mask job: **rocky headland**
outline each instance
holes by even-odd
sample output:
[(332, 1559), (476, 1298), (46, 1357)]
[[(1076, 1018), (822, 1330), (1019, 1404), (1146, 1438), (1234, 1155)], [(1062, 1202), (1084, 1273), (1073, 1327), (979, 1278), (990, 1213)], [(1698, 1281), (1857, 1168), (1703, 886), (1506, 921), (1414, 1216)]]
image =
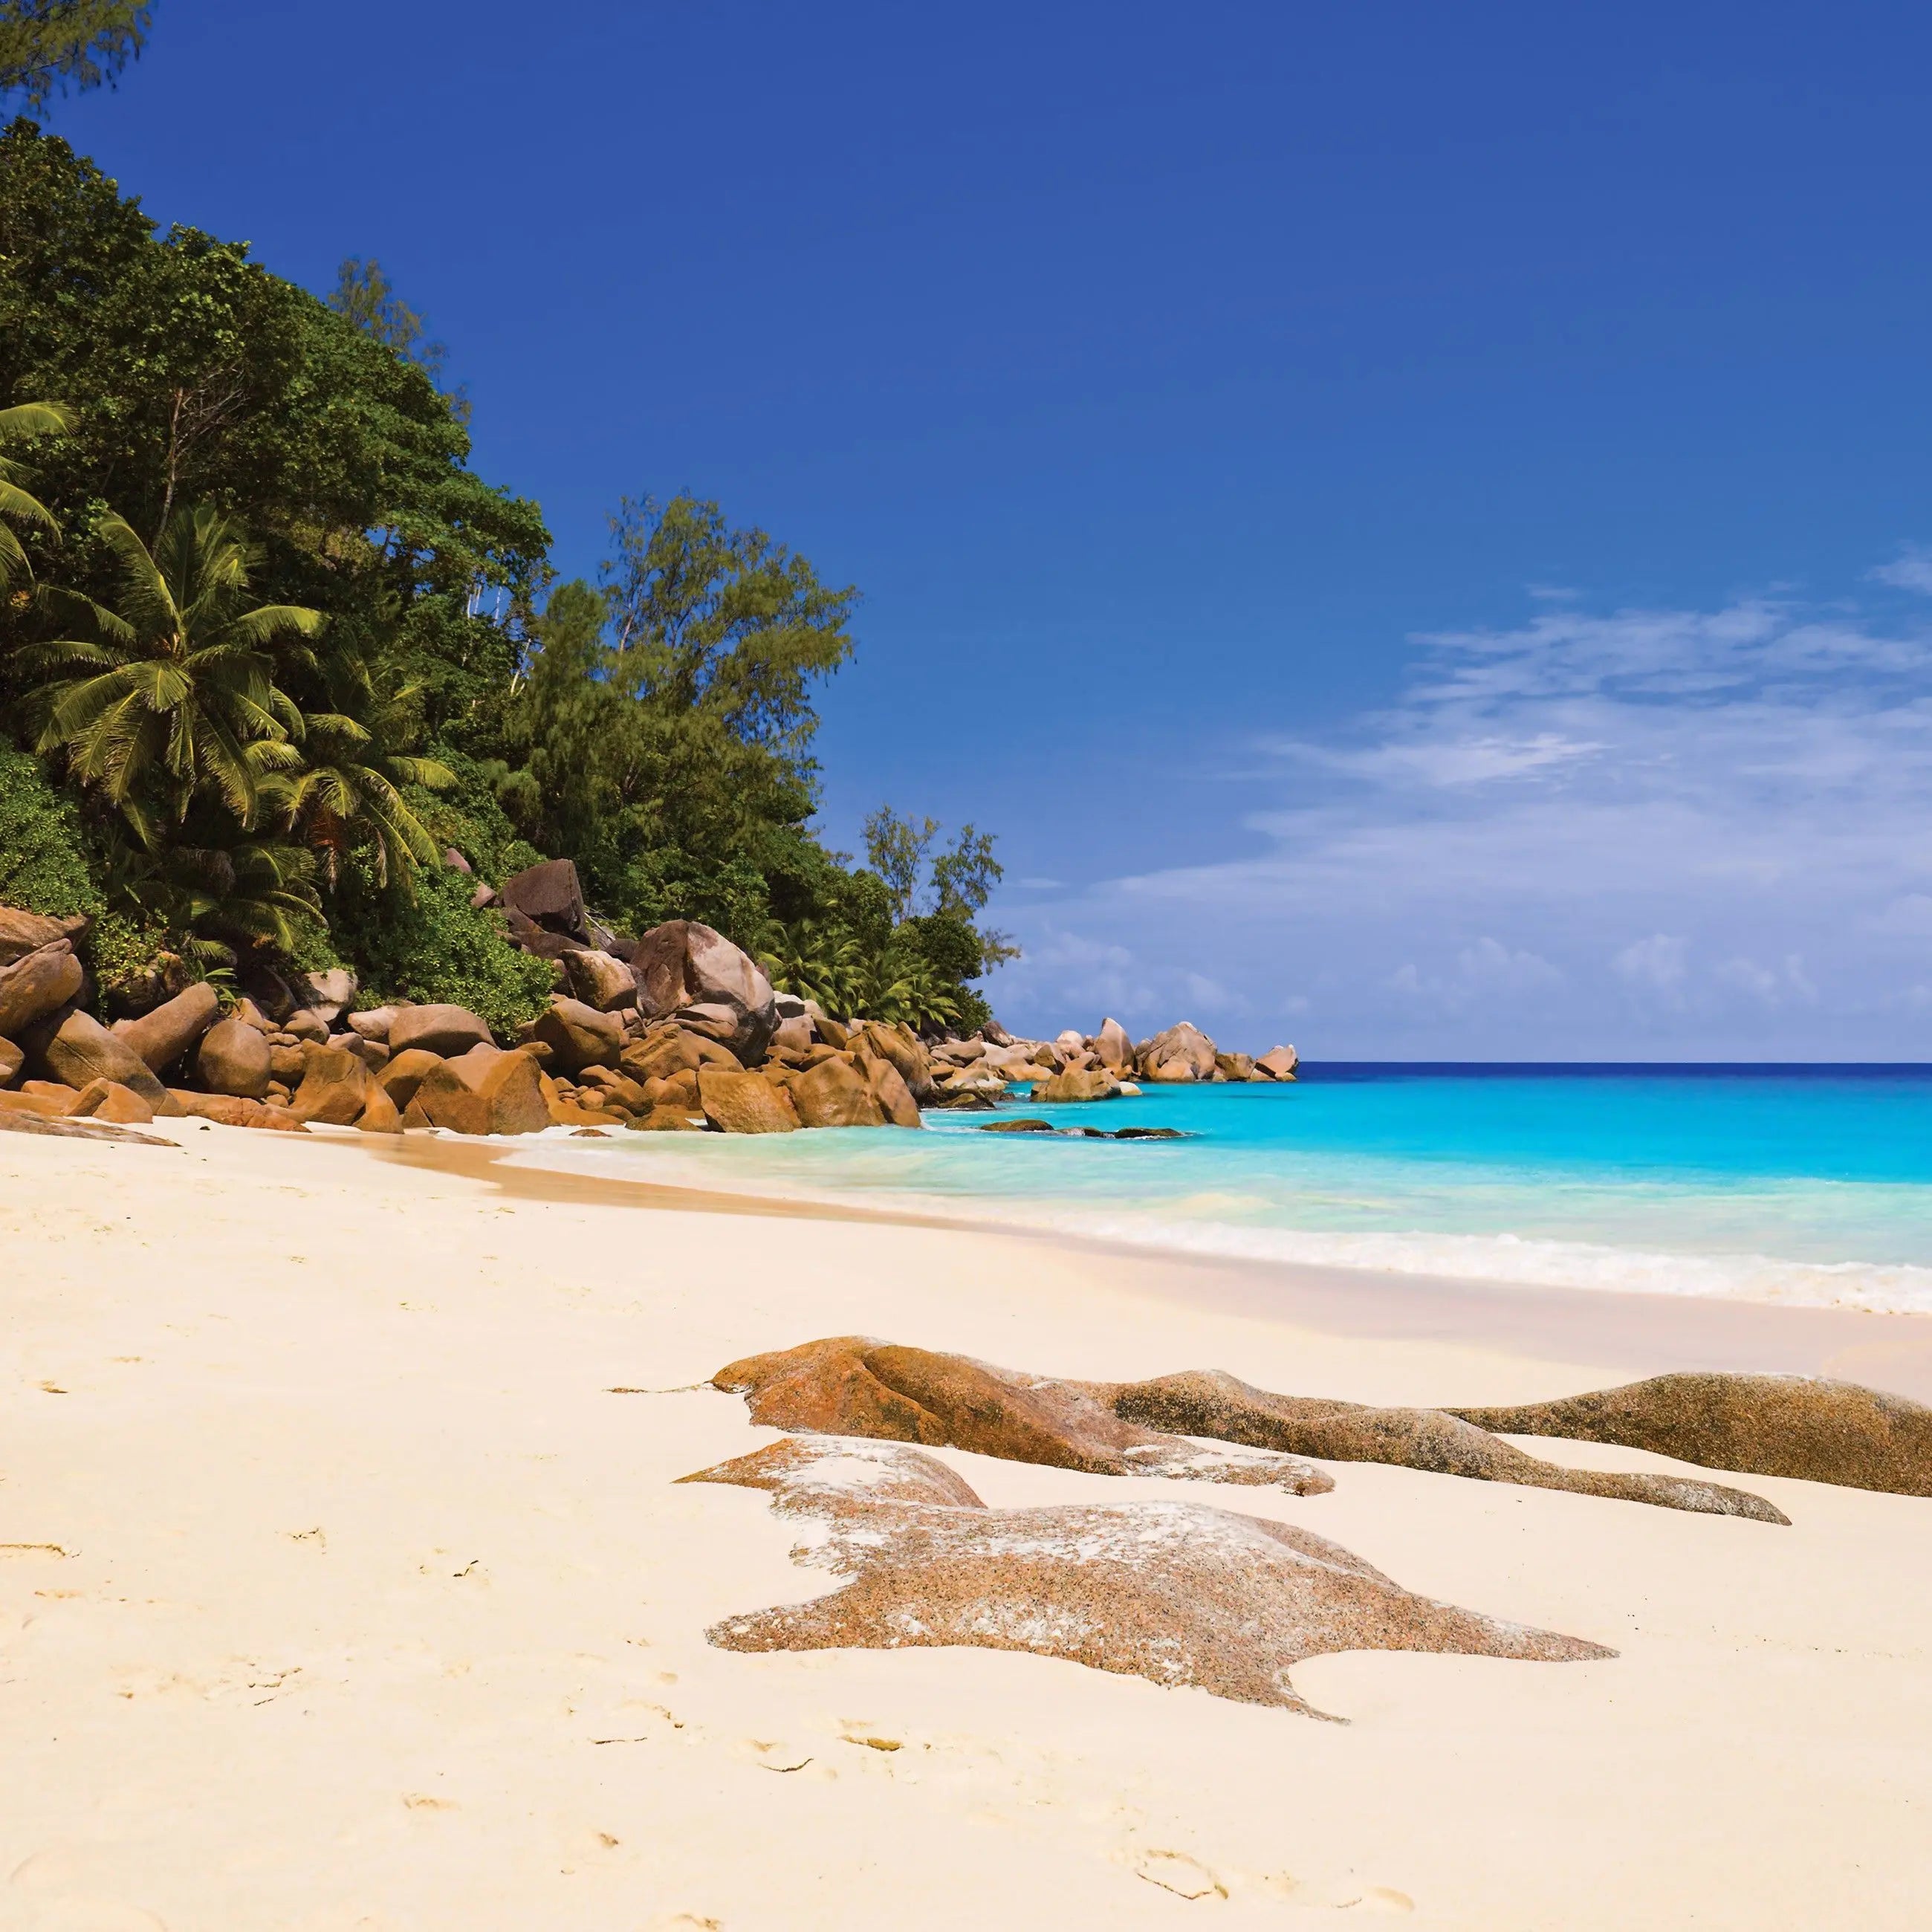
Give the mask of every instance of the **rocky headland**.
[(230, 1126), (298, 1132), (316, 1122), (388, 1135), (423, 1127), (468, 1136), (524, 1135), (549, 1129), (759, 1133), (853, 1126), (918, 1128), (926, 1108), (989, 1111), (1022, 1082), (1038, 1103), (1096, 1101), (1142, 1091), (1142, 1084), (1294, 1080), (1295, 1049), (1281, 1046), (1258, 1058), (1228, 1052), (1184, 1021), (1137, 1043), (1111, 1018), (1092, 1036), (1069, 1030), (1051, 1042), (1017, 1039), (994, 1024), (968, 1036), (920, 1035), (904, 1024), (829, 1015), (812, 1002), (776, 991), (758, 961), (708, 926), (679, 920), (628, 940), (602, 926), (586, 907), (574, 863), (558, 859), (476, 891), (476, 904), (496, 909), (510, 942), (550, 965), (556, 985), (546, 1010), (504, 1038), (467, 1008), (386, 998), (343, 969), (299, 975), (247, 971), (230, 1000), (205, 980), (174, 986), (158, 968), (146, 1010), (104, 1023), (84, 958), (86, 925), (0, 907), (0, 1121), (32, 1131), (92, 1121), (89, 1133), (136, 1129), (158, 1117), (190, 1115)]

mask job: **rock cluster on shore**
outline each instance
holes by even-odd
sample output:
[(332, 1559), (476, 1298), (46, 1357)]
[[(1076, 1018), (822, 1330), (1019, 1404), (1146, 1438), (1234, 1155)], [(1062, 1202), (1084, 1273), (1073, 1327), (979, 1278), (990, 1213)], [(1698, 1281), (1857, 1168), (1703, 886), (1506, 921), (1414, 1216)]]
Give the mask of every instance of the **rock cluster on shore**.
[(386, 1133), (428, 1127), (466, 1135), (520, 1135), (551, 1127), (764, 1133), (826, 1126), (920, 1126), (922, 1107), (989, 1108), (1016, 1082), (1030, 1082), (1036, 1101), (1086, 1101), (1141, 1091), (1135, 1082), (1294, 1078), (1294, 1049), (1281, 1046), (1258, 1060), (1226, 1052), (1186, 1022), (1136, 1046), (1112, 1018), (1091, 1037), (1068, 1031), (1052, 1042), (1018, 1040), (994, 1025), (968, 1039), (922, 1040), (906, 1025), (837, 1018), (774, 988), (754, 959), (707, 926), (673, 920), (628, 941), (601, 926), (586, 908), (574, 864), (548, 860), (475, 896), (499, 909), (511, 941), (550, 964), (558, 983), (547, 1010), (506, 1042), (466, 1008), (397, 1001), (358, 1008), (363, 988), (342, 968), (289, 980), (269, 971), (244, 975), (247, 994), (226, 1011), (212, 985), (191, 982), (137, 1015), (104, 1024), (88, 1010), (92, 988), (76, 945), (86, 925), (0, 908), (0, 1113), (138, 1126), (159, 1116), (194, 1115), (224, 1124), (296, 1132), (316, 1122)]

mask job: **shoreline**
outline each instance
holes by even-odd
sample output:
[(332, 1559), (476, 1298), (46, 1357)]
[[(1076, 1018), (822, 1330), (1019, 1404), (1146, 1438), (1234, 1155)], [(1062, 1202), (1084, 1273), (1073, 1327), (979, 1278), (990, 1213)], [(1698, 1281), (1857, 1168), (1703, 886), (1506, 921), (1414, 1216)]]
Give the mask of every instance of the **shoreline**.
[[(861, 1333), (1042, 1373), (1121, 1379), (1216, 1364), (1269, 1389), (1377, 1403), (1534, 1400), (1608, 1384), (1701, 1349), (1755, 1348), (1780, 1367), (1842, 1360), (1852, 1337), (1910, 1342), (1923, 1318), (1694, 1304), (1680, 1300), (1376, 1282), (1158, 1257), (1002, 1228), (939, 1226), (533, 1169), (500, 1148), (292, 1136), (176, 1125), (178, 1150), (10, 1136), (0, 1144), (0, 1242), (10, 1262), (0, 1360), (0, 1711), (14, 1800), (0, 1818), (0, 1923), (9, 1932), (414, 1930), (836, 1931), (876, 1918), (938, 1932), (1079, 1924), (1163, 1928), (1184, 1910), (1261, 1928), (1342, 1909), (1459, 1932), (1623, 1932), (1630, 1924), (1916, 1928), (1932, 1877), (1922, 1798), (1932, 1784), (1931, 1503), (1779, 1478), (1740, 1478), (1791, 1519), (1789, 1528), (1373, 1464), (1323, 1462), (1332, 1492), (1228, 1491), (932, 1450), (994, 1508), (1181, 1502), (1271, 1520), (1336, 1542), (1412, 1592), (1615, 1651), (1580, 1663), (1352, 1650), (1297, 1664), (1294, 1688), (1334, 1724), (1045, 1658), (970, 1648), (739, 1653), (706, 1641), (721, 1619), (821, 1595), (838, 1580), (794, 1561), (800, 1532), (754, 1492), (676, 1480), (775, 1440), (703, 1377), (752, 1352)], [(1643, 1452), (1538, 1438), (1534, 1453), (1573, 1468), (1696, 1473)]]
[(465, 1175), (519, 1198), (628, 1205), (651, 1210), (892, 1226), (986, 1235), (1093, 1256), (1130, 1278), (1123, 1291), (1359, 1338), (1434, 1337), (1556, 1362), (1588, 1361), (1628, 1370), (1632, 1378), (1676, 1370), (1720, 1370), (1808, 1375), (1858, 1381), (1932, 1404), (1932, 1316), (1528, 1284), (1190, 1253), (965, 1214), (942, 1216), (891, 1207), (693, 1187), (571, 1168), (533, 1159), (544, 1144), (408, 1137), (393, 1142), (355, 1136), (382, 1162)]

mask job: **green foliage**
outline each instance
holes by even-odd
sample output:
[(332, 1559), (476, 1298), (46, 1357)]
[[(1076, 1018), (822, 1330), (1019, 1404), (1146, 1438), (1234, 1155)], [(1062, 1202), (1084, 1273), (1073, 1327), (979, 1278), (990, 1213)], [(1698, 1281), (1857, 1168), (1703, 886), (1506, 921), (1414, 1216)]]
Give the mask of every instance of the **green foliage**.
[(104, 902), (91, 874), (74, 806), (53, 791), (37, 760), (0, 740), (0, 903), (51, 917), (98, 914)]
[[(493, 884), (548, 854), (572, 856), (599, 917), (622, 930), (691, 916), (774, 955), (782, 979), (838, 1009), (934, 1028), (985, 1015), (968, 984), (1011, 950), (974, 923), (1000, 874), (990, 838), (968, 826), (941, 850), (937, 825), (879, 813), (866, 828), (872, 866), (859, 870), (814, 837), (816, 694), (850, 656), (856, 591), (824, 583), (809, 561), (694, 497), (622, 503), (601, 582), (547, 585), (548, 538), (536, 506), (486, 484), (468, 467), (467, 399), (440, 387), (445, 352), (376, 262), (351, 257), (326, 302), (264, 272), (242, 247), (183, 226), (163, 232), (93, 164), (24, 120), (0, 134), (0, 398), (58, 397), (1, 411), (0, 734), (62, 754), (69, 798), (58, 807), (31, 760), (0, 770), (0, 837), (20, 785), (37, 785), (28, 817), (57, 827), (69, 901), (111, 908), (115, 945), (164, 946), (184, 971), (274, 958), (293, 968), (352, 963), (370, 991), (468, 1004), (503, 1030), (537, 1011), (552, 984), (549, 968), (515, 951), (440, 854), (452, 846)], [(0, 52), (10, 20), (107, 21), (113, 0), (0, 3)]]
[(137, 58), (145, 44), (153, 9), (153, 0), (0, 0), (0, 95), (18, 94), (30, 112), (41, 112), (56, 93), (84, 92), (105, 84), (112, 86), (128, 61)]
[(417, 1002), (458, 1004), (476, 1012), (501, 1035), (542, 1011), (554, 984), (549, 965), (511, 946), (490, 913), (471, 909), (472, 881), (450, 868), (428, 867), (418, 874), (413, 896), (376, 886), (365, 856), (350, 866), (331, 903), (332, 927), (341, 950), (356, 962), (366, 984)]

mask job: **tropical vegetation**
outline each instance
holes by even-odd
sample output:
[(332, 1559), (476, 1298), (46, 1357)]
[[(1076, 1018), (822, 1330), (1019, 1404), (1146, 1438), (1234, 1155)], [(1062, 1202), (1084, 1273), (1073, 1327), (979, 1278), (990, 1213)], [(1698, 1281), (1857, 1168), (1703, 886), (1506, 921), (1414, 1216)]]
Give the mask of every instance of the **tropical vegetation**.
[[(547, 856), (573, 858), (597, 916), (621, 933), (680, 916), (704, 920), (766, 959), (778, 984), (843, 1012), (963, 1028), (988, 1018), (980, 984), (1012, 948), (979, 923), (1000, 872), (990, 838), (969, 826), (942, 848), (936, 825), (883, 810), (866, 824), (863, 862), (829, 849), (816, 831), (818, 699), (852, 653), (857, 597), (772, 536), (690, 496), (625, 500), (610, 518), (610, 556), (594, 580), (556, 581), (538, 506), (478, 477), (470, 466), (468, 397), (444, 380), (447, 355), (374, 260), (350, 260), (326, 299), (266, 272), (242, 247), (181, 226), (163, 232), (90, 160), (23, 118), (0, 139), (0, 901), (97, 916), (97, 975), (108, 992), (140, 982), (143, 955), (204, 974), (353, 965), (372, 990), (469, 1004), (503, 1027), (533, 1012), (550, 988), (548, 968), (512, 948), (448, 850), (491, 884)], [(140, 48), (150, 9), (101, 0), (0, 0), (0, 86), (34, 100), (104, 80)]]

